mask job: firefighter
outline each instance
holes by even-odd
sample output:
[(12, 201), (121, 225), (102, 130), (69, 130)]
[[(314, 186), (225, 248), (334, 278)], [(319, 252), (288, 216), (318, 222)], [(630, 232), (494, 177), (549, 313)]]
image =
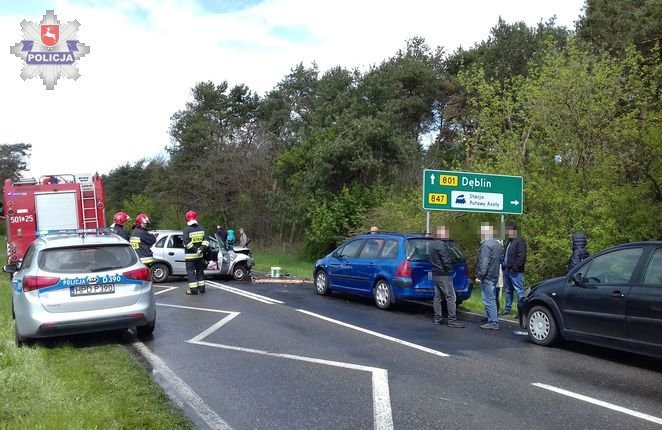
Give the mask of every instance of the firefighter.
[(113, 222), (110, 227), (113, 233), (118, 235), (128, 241), (129, 237), (124, 227), (125, 222), (132, 219), (127, 213), (119, 211), (114, 215)]
[(149, 267), (151, 265), (155, 262), (151, 248), (151, 247), (156, 241), (156, 237), (147, 231), (147, 226), (150, 222), (148, 216), (142, 213), (136, 216), (129, 241), (132, 247), (136, 252), (142, 263)]
[(188, 287), (186, 291), (186, 295), (194, 295), (205, 292), (204, 270), (206, 265), (203, 254), (209, 246), (206, 233), (203, 227), (198, 224), (196, 212), (190, 210), (185, 215), (187, 225), (183, 231), (183, 240), (185, 247), (185, 261), (188, 280)]

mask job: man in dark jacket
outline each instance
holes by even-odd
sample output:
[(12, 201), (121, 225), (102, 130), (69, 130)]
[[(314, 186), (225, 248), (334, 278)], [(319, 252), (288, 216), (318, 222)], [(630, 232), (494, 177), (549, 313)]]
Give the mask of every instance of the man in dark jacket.
[(578, 232), (572, 235), (572, 253), (567, 264), (566, 270), (566, 274), (570, 272), (573, 268), (589, 256), (589, 253), (586, 248), (587, 244), (587, 237), (583, 232)]
[(188, 211), (185, 215), (187, 225), (183, 231), (183, 242), (185, 246), (185, 262), (188, 281), (187, 295), (197, 295), (198, 293), (205, 293), (205, 287), (204, 272), (206, 265), (203, 255), (205, 250), (209, 245), (205, 229), (197, 222), (197, 213), (193, 211)]
[(499, 279), (500, 266), (503, 250), (501, 245), (494, 237), (494, 228), (490, 225), (482, 225), (480, 231), (481, 241), (478, 253), (476, 278), (475, 281), (481, 288), (482, 297), (487, 317), (487, 322), (479, 327), (483, 329), (499, 330), (499, 326), (495, 294), (495, 288)]
[(150, 221), (146, 214), (141, 213), (136, 216), (134, 226), (129, 241), (132, 247), (136, 252), (141, 262), (147, 266), (151, 266), (155, 261), (151, 247), (156, 241), (155, 236), (147, 231), (147, 226)]
[(129, 236), (125, 229), (124, 230), (124, 225), (127, 221), (131, 220), (130, 216), (124, 212), (120, 211), (114, 215), (113, 222), (110, 227), (111, 231), (124, 239), (128, 241), (129, 240)]
[(519, 237), (517, 224), (511, 222), (506, 224), (506, 231), (508, 238), (505, 251), (503, 264), (504, 268), (504, 282), (506, 297), (505, 308), (502, 315), (507, 315), (511, 313), (512, 309), (514, 292), (516, 292), (518, 297), (518, 302), (524, 298), (524, 274), (527, 252), (527, 246), (525, 241)]
[(432, 277), (435, 287), (435, 292), (433, 304), (434, 312), (433, 323), (439, 325), (443, 323), (442, 312), (442, 301), (444, 297), (447, 304), (448, 314), (448, 327), (457, 328), (463, 328), (465, 325), (457, 321), (456, 312), (456, 297), (453, 282), (453, 270), (452, 262), (447, 242), (449, 238), (448, 231), (444, 225), (437, 227), (437, 234), (438, 240), (433, 240), (430, 247), (430, 260), (432, 268)]

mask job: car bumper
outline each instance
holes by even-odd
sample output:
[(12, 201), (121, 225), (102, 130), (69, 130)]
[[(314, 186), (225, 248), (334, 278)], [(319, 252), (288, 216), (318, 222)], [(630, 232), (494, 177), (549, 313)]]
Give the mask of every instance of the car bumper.
[[(409, 278), (394, 278), (392, 285), (396, 299), (430, 300), (434, 298), (434, 288), (416, 288), (412, 287), (412, 280)], [(469, 284), (463, 289), (455, 289), (456, 297), (457, 301), (463, 301), (469, 299), (472, 293), (473, 284)]]
[(114, 308), (85, 311), (54, 313), (46, 311), (41, 305), (37, 306), (28, 302), (21, 303), (20, 298), (15, 304), (16, 327), (20, 337), (35, 338), (76, 334), (119, 329), (141, 326), (153, 323), (156, 317), (156, 307), (153, 293), (142, 293), (138, 301), (131, 305)]

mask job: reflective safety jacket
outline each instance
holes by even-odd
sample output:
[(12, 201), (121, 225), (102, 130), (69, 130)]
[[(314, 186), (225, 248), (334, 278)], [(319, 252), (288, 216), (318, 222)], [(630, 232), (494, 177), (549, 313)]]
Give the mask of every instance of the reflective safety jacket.
[(188, 225), (183, 231), (183, 240), (185, 247), (185, 261), (195, 260), (203, 258), (203, 252), (209, 245), (208, 238), (204, 228), (196, 223), (197, 224)]
[(156, 242), (156, 237), (152, 234), (148, 232), (140, 226), (133, 227), (129, 241), (132, 247), (136, 252), (142, 263), (147, 265), (154, 262), (153, 254), (150, 247)]

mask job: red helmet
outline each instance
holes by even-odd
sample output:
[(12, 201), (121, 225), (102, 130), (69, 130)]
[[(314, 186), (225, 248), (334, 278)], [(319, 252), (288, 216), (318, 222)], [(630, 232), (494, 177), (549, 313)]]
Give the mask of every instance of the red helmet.
[(189, 210), (185, 215), (186, 221), (188, 222), (197, 220), (197, 214), (195, 211)]
[(118, 212), (114, 215), (113, 222), (118, 225), (124, 225), (126, 221), (131, 219), (129, 215), (127, 213), (123, 212), (119, 211), (121, 212)]
[(137, 225), (148, 224), (151, 222), (150, 221), (146, 214), (141, 213), (136, 216), (135, 223)]

